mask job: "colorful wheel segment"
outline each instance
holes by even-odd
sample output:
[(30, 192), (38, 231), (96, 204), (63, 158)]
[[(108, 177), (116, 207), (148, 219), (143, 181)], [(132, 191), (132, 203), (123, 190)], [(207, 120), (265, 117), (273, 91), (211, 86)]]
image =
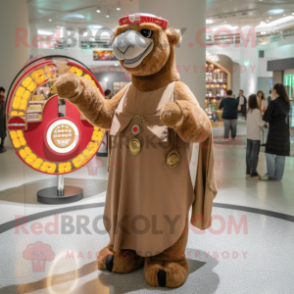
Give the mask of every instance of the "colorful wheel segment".
[(105, 131), (97, 127), (93, 127), (83, 116), (75, 106), (67, 101), (58, 98), (54, 84), (55, 80), (62, 74), (67, 72), (71, 72), (91, 80), (93, 84), (102, 92), (102, 89), (95, 77), (85, 66), (69, 58), (55, 56), (47, 58), (40, 59), (28, 65), (17, 78), (12, 86), (7, 105), (7, 124), (9, 135), (16, 153), (25, 164), (34, 169), (45, 174), (58, 175), (69, 173), (79, 169), (88, 163), (97, 152), (102, 141)]

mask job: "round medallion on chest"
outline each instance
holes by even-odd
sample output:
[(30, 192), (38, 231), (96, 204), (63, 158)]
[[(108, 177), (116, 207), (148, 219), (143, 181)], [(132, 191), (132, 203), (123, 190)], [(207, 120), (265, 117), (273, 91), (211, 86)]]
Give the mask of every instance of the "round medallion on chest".
[(141, 144), (139, 140), (137, 138), (133, 138), (129, 143), (129, 149), (131, 154), (134, 155), (138, 155), (140, 152), (141, 148)]
[(172, 150), (167, 156), (166, 160), (167, 166), (171, 169), (176, 168), (179, 164), (180, 160), (180, 156), (177, 150)]

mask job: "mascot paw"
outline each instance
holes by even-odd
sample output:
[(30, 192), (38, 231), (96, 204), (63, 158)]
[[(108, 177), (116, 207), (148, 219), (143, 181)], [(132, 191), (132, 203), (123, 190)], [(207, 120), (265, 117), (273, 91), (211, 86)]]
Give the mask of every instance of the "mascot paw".
[(79, 78), (73, 73), (66, 73), (68, 74), (61, 75), (54, 84), (55, 87), (57, 91), (59, 97), (62, 98), (68, 99), (72, 98), (76, 96), (81, 92), (82, 88), (82, 86)]
[(189, 270), (188, 264), (185, 258), (180, 261), (163, 261), (153, 260), (147, 257), (145, 260), (145, 269), (144, 267), (145, 278), (148, 284), (154, 287), (158, 287), (159, 286), (163, 287), (176, 288), (181, 286), (186, 280), (188, 276)]
[(172, 103), (167, 103), (164, 105), (163, 106), (161, 110), (161, 119), (164, 124), (165, 125), (170, 128), (174, 128), (177, 123), (181, 120), (182, 116), (182, 112), (179, 106), (175, 103), (170, 102)]
[(107, 270), (111, 272), (118, 273), (128, 273), (133, 271), (140, 267), (143, 267), (145, 258), (139, 256), (132, 250), (124, 250), (120, 252), (113, 252), (113, 247), (111, 245), (101, 250), (97, 258), (98, 264), (98, 269), (103, 270)]

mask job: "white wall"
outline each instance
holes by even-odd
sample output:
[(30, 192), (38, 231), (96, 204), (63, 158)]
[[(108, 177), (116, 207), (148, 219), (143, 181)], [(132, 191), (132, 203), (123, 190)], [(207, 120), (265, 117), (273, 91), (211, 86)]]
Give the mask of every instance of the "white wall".
[(258, 63), (258, 77), (263, 77), (272, 78), (273, 76), (273, 72), (269, 71), (267, 71), (267, 67), (268, 59), (264, 58), (259, 58)]
[(264, 58), (269, 59), (267, 60), (281, 59), (290, 58), (294, 57), (294, 38), (290, 38), (285, 40), (268, 44), (269, 45), (259, 46), (258, 47), (259, 50), (264, 50), (265, 52)]
[(241, 89), (240, 86), (240, 77), (241, 79), (240, 72), (240, 65), (238, 63), (234, 63), (234, 67), (237, 69), (235, 73), (233, 73), (233, 83), (232, 87), (233, 93), (235, 96), (236, 97), (238, 97), (239, 90)]
[(28, 9), (27, 5), (26, 0), (10, 0), (8, 1), (1, 1), (0, 18), (0, 33), (1, 43), (0, 52), (1, 76), (0, 85), (6, 89), (6, 95), (13, 80), (16, 75), (27, 62), (29, 59), (29, 52), (28, 48), (22, 45), (18, 36), (22, 36), (22, 33), (18, 34), (16, 30), (19, 29), (23, 30), (23, 34), (28, 32)]

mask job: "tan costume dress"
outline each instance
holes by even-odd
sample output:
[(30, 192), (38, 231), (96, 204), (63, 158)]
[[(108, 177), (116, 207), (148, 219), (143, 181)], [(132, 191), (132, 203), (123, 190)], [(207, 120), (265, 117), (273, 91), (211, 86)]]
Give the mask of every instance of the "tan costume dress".
[[(160, 109), (166, 103), (174, 101), (174, 82), (155, 91), (145, 92), (138, 91), (131, 83), (115, 112), (110, 133), (111, 139), (111, 151), (109, 165), (109, 178), (104, 216), (104, 223), (116, 252), (125, 249), (135, 250), (138, 255), (145, 257), (159, 254), (177, 242), (184, 230), (187, 214), (195, 198), (189, 170), (189, 166), (192, 144), (186, 143), (176, 136), (176, 148), (180, 156), (180, 163), (176, 168), (170, 169), (166, 163), (166, 155), (174, 149), (174, 131), (162, 124), (160, 117)], [(137, 155), (131, 155), (129, 148), (129, 141), (135, 137), (141, 142), (141, 152)], [(130, 132), (134, 124), (141, 126), (142, 121), (142, 131), (137, 137)], [(133, 122), (134, 116), (140, 116), (141, 120), (136, 117)]]

